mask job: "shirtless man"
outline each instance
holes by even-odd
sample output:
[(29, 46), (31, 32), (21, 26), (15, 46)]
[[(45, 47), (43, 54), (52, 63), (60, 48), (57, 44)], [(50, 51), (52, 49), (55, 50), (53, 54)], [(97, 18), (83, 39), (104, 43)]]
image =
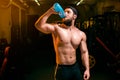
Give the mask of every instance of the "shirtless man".
[[(81, 31), (76, 27), (75, 26), (75, 21), (77, 17), (77, 10), (73, 7), (69, 6), (64, 10), (65, 12), (66, 17), (62, 19), (63, 24), (53, 24), (47, 23), (48, 18), (53, 14), (57, 14), (54, 10), (54, 8), (52, 7), (45, 13), (40, 17), (38, 19), (35, 23), (35, 27), (40, 31), (47, 34), (51, 33), (53, 38), (54, 47), (56, 54), (56, 62), (57, 64), (55, 72), (55, 80), (83, 80), (88, 80), (90, 76), (89, 63), (89, 58), (88, 51), (86, 43), (86, 37), (85, 33)], [(76, 58), (76, 50), (78, 47), (79, 46), (80, 46), (81, 54), (81, 59), (85, 68), (85, 70), (83, 74), (83, 76), (81, 76), (80, 68), (79, 67)], [(82, 77), (83, 79), (80, 78)]]

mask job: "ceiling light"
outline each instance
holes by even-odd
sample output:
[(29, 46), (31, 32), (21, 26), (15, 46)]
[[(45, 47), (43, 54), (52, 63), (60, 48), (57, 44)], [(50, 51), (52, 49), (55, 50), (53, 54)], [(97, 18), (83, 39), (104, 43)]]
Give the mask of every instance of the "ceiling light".
[(33, 0), (38, 4), (36, 5), (40, 6), (40, 4), (38, 0)]
[(76, 4), (77, 6), (81, 4), (84, 0), (81, 0)]

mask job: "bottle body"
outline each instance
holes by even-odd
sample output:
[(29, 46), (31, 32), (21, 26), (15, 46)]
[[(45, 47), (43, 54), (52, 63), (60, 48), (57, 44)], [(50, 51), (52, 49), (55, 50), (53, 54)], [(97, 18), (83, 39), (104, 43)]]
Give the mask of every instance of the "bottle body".
[(61, 18), (65, 18), (65, 14), (63, 9), (59, 3), (56, 3), (53, 5), (55, 12), (59, 13), (59, 15)]

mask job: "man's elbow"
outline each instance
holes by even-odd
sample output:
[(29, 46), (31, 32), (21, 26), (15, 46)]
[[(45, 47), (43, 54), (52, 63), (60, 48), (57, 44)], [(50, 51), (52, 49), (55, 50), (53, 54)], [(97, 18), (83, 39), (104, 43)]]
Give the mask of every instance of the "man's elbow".
[(39, 23), (35, 23), (34, 25), (37, 30), (38, 30), (42, 27), (41, 26)]
[(38, 23), (36, 23), (34, 24), (35, 28), (38, 28), (39, 24), (38, 26)]
[(87, 52), (87, 50), (83, 50), (80, 52), (85, 53)]
[(89, 54), (87, 50), (86, 50), (81, 52), (83, 53), (82, 54), (90, 55)]

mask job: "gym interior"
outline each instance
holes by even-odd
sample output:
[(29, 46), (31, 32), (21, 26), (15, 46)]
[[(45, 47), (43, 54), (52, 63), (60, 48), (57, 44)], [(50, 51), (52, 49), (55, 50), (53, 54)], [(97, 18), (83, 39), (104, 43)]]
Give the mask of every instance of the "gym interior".
[[(120, 80), (120, 0), (0, 0), (0, 54), (0, 80), (53, 80), (54, 78), (55, 60), (55, 55), (52, 38), (51, 34), (45, 34), (37, 30), (34, 25), (36, 20), (45, 12), (56, 2), (60, 3), (63, 8), (68, 5), (75, 6), (79, 13), (76, 26), (77, 27), (81, 30), (85, 32), (87, 37), (87, 43), (89, 52), (90, 72), (91, 75), (90, 80)], [(50, 19), (47, 21), (51, 23), (56, 21), (60, 23), (61, 19), (58, 15), (52, 15)], [(76, 51), (77, 53), (78, 59), (80, 60), (79, 53), (80, 53), (78, 48)], [(82, 65), (81, 68), (82, 70)]]

